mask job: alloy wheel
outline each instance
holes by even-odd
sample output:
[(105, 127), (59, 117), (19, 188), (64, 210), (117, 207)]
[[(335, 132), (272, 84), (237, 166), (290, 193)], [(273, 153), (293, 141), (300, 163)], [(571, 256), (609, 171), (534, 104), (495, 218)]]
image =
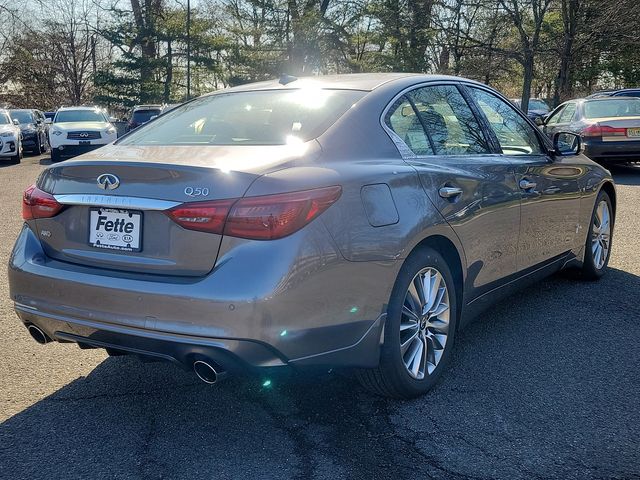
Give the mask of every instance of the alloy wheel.
[(407, 371), (411, 377), (420, 380), (434, 371), (443, 356), (449, 332), (450, 319), (449, 292), (445, 281), (441, 273), (433, 267), (427, 267), (418, 272), (411, 282), (406, 293), (402, 309), (402, 316), (400, 324), (400, 349), (402, 360)]
[(611, 217), (608, 203), (604, 200), (601, 200), (596, 209), (593, 220), (592, 233), (592, 252), (594, 265), (598, 270), (602, 268), (606, 262), (610, 248), (611, 226)]

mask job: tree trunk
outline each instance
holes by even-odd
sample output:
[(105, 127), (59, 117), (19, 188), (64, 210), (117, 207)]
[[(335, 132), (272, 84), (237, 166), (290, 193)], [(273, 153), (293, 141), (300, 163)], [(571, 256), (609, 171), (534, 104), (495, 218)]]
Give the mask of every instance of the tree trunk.
[(531, 87), (533, 79), (534, 69), (534, 55), (533, 51), (524, 51), (523, 72), (523, 85), (521, 101), (521, 107), (524, 112), (528, 112), (528, 107), (531, 96)]

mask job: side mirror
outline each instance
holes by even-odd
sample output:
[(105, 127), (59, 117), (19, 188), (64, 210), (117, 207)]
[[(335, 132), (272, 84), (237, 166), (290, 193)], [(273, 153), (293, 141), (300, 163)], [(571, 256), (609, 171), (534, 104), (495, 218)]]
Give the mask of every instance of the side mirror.
[(554, 153), (559, 156), (565, 156), (578, 155), (582, 150), (582, 140), (579, 134), (568, 132), (559, 132), (554, 135), (553, 139)]
[(535, 117), (534, 123), (538, 126), (544, 126), (545, 124), (545, 119), (541, 116), (537, 116), (539, 117)]
[(16, 119), (12, 119), (12, 121), (13, 125), (18, 126), (20, 125), (19, 121)]
[(45, 124), (49, 125), (53, 123), (51, 118), (46, 118), (45, 120)]

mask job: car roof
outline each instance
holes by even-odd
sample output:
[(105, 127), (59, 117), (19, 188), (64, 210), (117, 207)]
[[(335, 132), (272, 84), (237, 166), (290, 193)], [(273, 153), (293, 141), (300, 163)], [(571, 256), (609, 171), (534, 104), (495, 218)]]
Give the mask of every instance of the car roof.
[(133, 107), (134, 112), (135, 111), (137, 110), (152, 109), (162, 109), (162, 105), (157, 105), (153, 104), (155, 105), (137, 105)]
[(640, 98), (635, 97), (615, 96), (607, 96), (605, 97), (597, 97), (589, 98), (589, 97), (581, 99), (574, 100), (572, 101), (593, 102), (599, 102), (617, 100), (627, 100), (640, 101)]
[(459, 81), (470, 81), (463, 78), (443, 75), (428, 75), (416, 73), (367, 73), (363, 74), (345, 74), (299, 77), (289, 77), (294, 80), (281, 84), (279, 79), (275, 79), (261, 82), (251, 83), (230, 88), (220, 91), (212, 92), (212, 94), (223, 92), (234, 92), (264, 90), (296, 89), (308, 87), (331, 89), (349, 90), (372, 91), (384, 85), (394, 81), (409, 79), (414, 79), (416, 83), (438, 80)]
[(78, 106), (74, 107), (61, 107), (56, 111), (62, 111), (83, 110), (89, 110), (93, 111), (97, 110), (102, 111), (102, 109), (98, 107), (92, 106)]

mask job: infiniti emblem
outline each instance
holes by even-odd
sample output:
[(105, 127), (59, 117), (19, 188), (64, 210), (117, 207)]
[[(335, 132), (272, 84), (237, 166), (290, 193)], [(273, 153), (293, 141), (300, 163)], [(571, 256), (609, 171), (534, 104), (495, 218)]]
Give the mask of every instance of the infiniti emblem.
[(120, 181), (118, 177), (112, 174), (106, 173), (97, 177), (97, 183), (98, 187), (104, 190), (112, 190), (116, 189), (120, 185)]
[(78, 135), (83, 138), (87, 138), (89, 137), (89, 133), (85, 132), (81, 133)]

